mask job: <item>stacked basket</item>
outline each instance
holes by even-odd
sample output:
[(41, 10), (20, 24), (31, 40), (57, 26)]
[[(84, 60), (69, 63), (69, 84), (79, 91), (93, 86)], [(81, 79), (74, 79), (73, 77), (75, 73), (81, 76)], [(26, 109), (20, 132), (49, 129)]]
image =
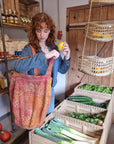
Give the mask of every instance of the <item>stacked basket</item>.
[(103, 58), (96, 56), (98, 55), (90, 56), (85, 56), (84, 54), (86, 43), (86, 39), (94, 40), (94, 41), (98, 42), (98, 41), (102, 42), (106, 42), (113, 41), (114, 39), (114, 24), (106, 24), (100, 23), (102, 22), (96, 23), (90, 22), (90, 20), (92, 5), (94, 3), (114, 3), (114, 0), (90, 0), (91, 3), (90, 8), (88, 23), (85, 28), (85, 32), (86, 34), (83, 49), (82, 55), (83, 56), (79, 57), (79, 70), (87, 74), (94, 76), (106, 76), (112, 74), (114, 69), (113, 70), (114, 60), (114, 41), (113, 44), (113, 52), (111, 57)]

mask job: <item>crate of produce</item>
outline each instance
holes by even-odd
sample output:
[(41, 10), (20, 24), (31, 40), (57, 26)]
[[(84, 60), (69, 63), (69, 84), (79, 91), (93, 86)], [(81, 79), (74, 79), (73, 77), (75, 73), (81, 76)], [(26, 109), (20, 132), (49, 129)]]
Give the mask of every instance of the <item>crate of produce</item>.
[(93, 96), (97, 96), (95, 97), (99, 99), (110, 100), (112, 98), (113, 94), (113, 88), (108, 86), (97, 85), (89, 83), (85, 83), (81, 82), (80, 84), (75, 87), (74, 92), (73, 94), (78, 93), (78, 94), (92, 97)]
[[(91, 107), (91, 106), (78, 103), (73, 104), (66, 100), (65, 100), (53, 110), (53, 113), (60, 113), (58, 114), (65, 116), (63, 117), (68, 117), (75, 120), (76, 122), (80, 122), (80, 124), (84, 125), (88, 126), (86, 125), (91, 125), (91, 127), (99, 127), (103, 128), (104, 127), (104, 123), (108, 123), (105, 120), (107, 116), (107, 110), (105, 109), (95, 107)], [(99, 119), (98, 117), (100, 116), (101, 118)]]
[[(113, 118), (112, 119), (113, 107), (113, 99), (112, 99), (108, 101), (107, 113), (105, 119), (105, 120), (103, 127), (104, 131), (103, 134), (104, 132), (103, 136), (106, 135), (107, 137), (110, 130)], [(70, 101), (70, 99), (68, 103), (70, 103), (72, 105), (78, 104), (80, 99), (76, 99), (79, 101), (78, 102)], [(100, 102), (98, 101), (102, 102), (100, 101), (102, 100), (98, 100), (101, 98), (97, 99), (94, 95), (93, 97), (95, 97), (92, 99), (98, 103)], [(103, 106), (105, 103), (106, 102), (107, 104), (107, 101), (104, 101), (102, 99)], [(97, 109), (102, 110), (100, 109), (105, 109), (97, 106), (97, 108)], [(85, 105), (86, 104), (80, 103), (80, 105), (82, 108), (84, 104)], [(84, 102), (84, 98), (83, 100), (81, 98), (81, 102), (82, 101)], [(67, 97), (71, 99), (72, 95), (71, 97)], [(96, 106), (92, 106), (92, 107), (96, 107)], [(88, 105), (87, 103), (86, 105)], [(82, 97), (83, 99), (83, 96)]]
[[(39, 128), (32, 130), (29, 133), (29, 143), (32, 144), (53, 144), (60, 143), (61, 138), (61, 137), (59, 138), (59, 142), (57, 142), (58, 138), (57, 134), (58, 133), (60, 133), (59, 135), (59, 136), (63, 136), (64, 135), (60, 135), (61, 133), (65, 133), (63, 134), (70, 136), (72, 135), (68, 133), (70, 129), (70, 132), (71, 134), (73, 129), (74, 130), (76, 130), (79, 135), (78, 136), (80, 136), (80, 133), (82, 133), (88, 137), (85, 138), (89, 139), (85, 141), (82, 137), (82, 141), (80, 138), (76, 136), (74, 137), (77, 139), (80, 139), (80, 141), (79, 144), (82, 144), (81, 141), (85, 142), (83, 143), (86, 144), (88, 140), (90, 143), (90, 138), (92, 141), (93, 142), (88, 144), (105, 144), (104, 141), (104, 139), (102, 139), (102, 135), (103, 131), (101, 128), (95, 127), (94, 128), (89, 125), (85, 126), (81, 125), (80, 123), (73, 120), (68, 117), (67, 118), (58, 114), (56, 115), (53, 113), (51, 113), (45, 120), (44, 124)], [(45, 128), (47, 128), (49, 127), (48, 131), (49, 130), (53, 130), (53, 131), (54, 132), (49, 135), (43, 135), (45, 134), (40, 132), (44, 131), (42, 132), (47, 132)], [(58, 122), (58, 120), (62, 122), (58, 123), (55, 124), (55, 121)], [(70, 141), (68, 144), (72, 143), (74, 143)], [(67, 135), (66, 133), (67, 129), (68, 130)], [(56, 139), (55, 137), (54, 133), (55, 135), (56, 133)], [(61, 142), (62, 144), (63, 142), (63, 141)], [(50, 126), (48, 125), (51, 124)], [(60, 129), (61, 131), (58, 130)], [(64, 139), (65, 141), (65, 136)], [(74, 131), (73, 132), (74, 135)], [(67, 144), (66, 142), (65, 144)], [(61, 129), (62, 128), (64, 129)], [(57, 130), (57, 133), (56, 132)], [(77, 141), (78, 142), (79, 140)]]
[(68, 101), (70, 101), (68, 102), (73, 104), (80, 103), (82, 106), (84, 104), (99, 108), (108, 109), (108, 108), (110, 101), (111, 100), (104, 100), (104, 99), (99, 97), (99, 98), (95, 96), (87, 96), (79, 95), (78, 93), (74, 92), (75, 93), (71, 94), (72, 95), (67, 98)]

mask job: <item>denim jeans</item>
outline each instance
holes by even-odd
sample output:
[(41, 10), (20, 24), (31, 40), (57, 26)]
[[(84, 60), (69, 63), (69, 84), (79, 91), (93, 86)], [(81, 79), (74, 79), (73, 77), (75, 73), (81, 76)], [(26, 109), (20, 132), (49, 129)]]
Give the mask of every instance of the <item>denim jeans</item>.
[(51, 114), (51, 112), (54, 108), (55, 104), (55, 99), (54, 88), (52, 86), (52, 91), (50, 104), (47, 112), (47, 116), (50, 112)]

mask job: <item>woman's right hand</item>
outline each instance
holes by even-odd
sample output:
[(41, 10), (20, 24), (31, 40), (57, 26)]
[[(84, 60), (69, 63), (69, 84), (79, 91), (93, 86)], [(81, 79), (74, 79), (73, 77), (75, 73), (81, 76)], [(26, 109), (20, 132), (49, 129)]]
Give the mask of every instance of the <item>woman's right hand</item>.
[(48, 59), (52, 58), (57, 59), (59, 57), (60, 53), (56, 50), (53, 50), (45, 54), (45, 57)]

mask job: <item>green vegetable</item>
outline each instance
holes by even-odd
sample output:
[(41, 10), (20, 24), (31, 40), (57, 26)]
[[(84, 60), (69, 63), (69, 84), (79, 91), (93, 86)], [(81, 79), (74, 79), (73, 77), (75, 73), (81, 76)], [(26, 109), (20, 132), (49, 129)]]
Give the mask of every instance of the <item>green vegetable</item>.
[(92, 100), (92, 98), (85, 96), (73, 96), (66, 98), (71, 101), (78, 102), (93, 101)]
[(97, 138), (93, 138), (86, 135), (71, 128), (70, 128), (63, 123), (63, 122), (56, 118), (55, 118), (52, 120), (41, 129), (39, 128), (35, 129), (35, 134), (37, 134), (50, 140), (55, 142), (59, 144), (95, 144), (98, 140)]
[[(88, 122), (95, 124), (97, 124), (97, 126), (99, 121), (101, 123), (100, 125), (102, 125), (103, 124), (104, 120), (104, 116), (101, 114), (97, 114), (91, 115), (87, 113), (83, 114), (85, 113), (77, 113), (73, 112), (67, 115), (67, 116), (78, 119)], [(102, 121), (102, 123), (101, 122), (100, 121)]]
[[(48, 123), (47, 127), (50, 131), (51, 128), (51, 132), (54, 132), (52, 133), (57, 132), (57, 130), (61, 133), (66, 135), (76, 140), (89, 141), (87, 142), (91, 141), (89, 142), (95, 142), (96, 140), (96, 138), (93, 138), (79, 132), (71, 128), (70, 128), (67, 126), (62, 122), (58, 119), (56, 118), (53, 119), (55, 120), (51, 120), (49, 124)], [(54, 128), (56, 127), (59, 129)]]
[(55, 137), (49, 134), (44, 132), (39, 128), (35, 129), (35, 134), (37, 134), (50, 140), (55, 142), (59, 144), (70, 144), (70, 142), (65, 141)]
[(111, 87), (104, 87), (100, 85), (98, 85), (86, 84), (79, 87), (81, 89), (93, 91), (105, 93), (110, 94), (112, 94), (113, 88)]

